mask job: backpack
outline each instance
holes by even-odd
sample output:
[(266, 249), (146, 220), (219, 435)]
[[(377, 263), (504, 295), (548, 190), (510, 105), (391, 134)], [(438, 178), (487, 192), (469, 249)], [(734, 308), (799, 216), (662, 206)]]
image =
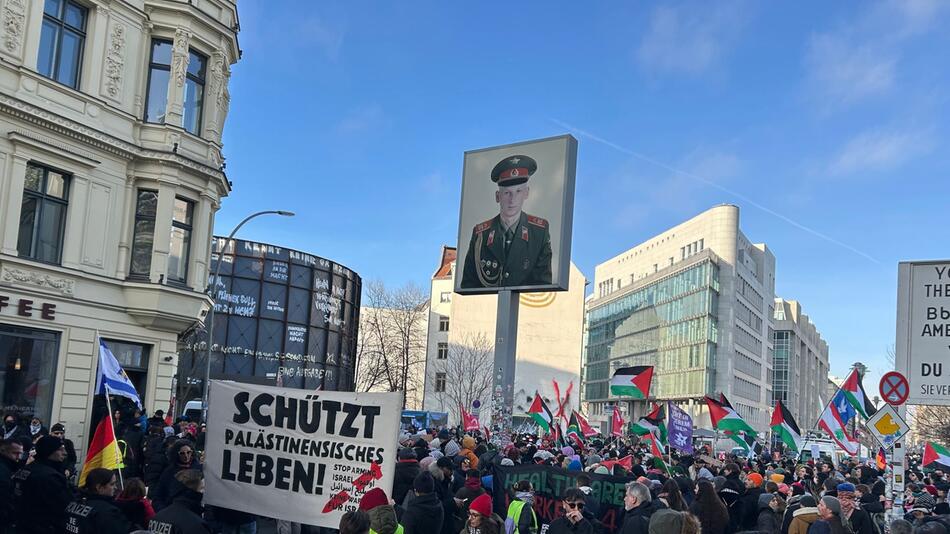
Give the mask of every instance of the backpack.
[(889, 524), (887, 519), (885, 513), (881, 512), (875, 512), (877, 513), (870, 514), (872, 527), (874, 534), (887, 534), (889, 531)]

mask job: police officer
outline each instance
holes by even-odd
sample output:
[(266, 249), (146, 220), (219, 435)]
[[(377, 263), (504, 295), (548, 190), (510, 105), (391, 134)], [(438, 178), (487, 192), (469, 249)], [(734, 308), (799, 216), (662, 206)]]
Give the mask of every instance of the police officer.
[(112, 470), (101, 468), (96, 468), (89, 471), (86, 475), (82, 496), (77, 500), (69, 504), (66, 509), (66, 526), (65, 531), (69, 534), (126, 534), (132, 530), (132, 526), (119, 508), (114, 505), (113, 501), (116, 485), (116, 478)]
[(461, 288), (505, 287), (543, 285), (552, 284), (552, 253), (548, 220), (522, 212), (522, 207), (530, 192), (527, 180), (538, 170), (535, 159), (522, 155), (512, 155), (497, 163), (491, 173), (491, 180), (499, 186), (494, 197), (500, 208), (498, 215), (475, 226), (473, 231), (465, 260)]
[(67, 456), (62, 439), (48, 435), (39, 439), (35, 446), (35, 460), (18, 471), (13, 476), (17, 513), (16, 523), (20, 534), (58, 534), (63, 531), (67, 506), (73, 499), (73, 495), (68, 485), (64, 472), (63, 462)]

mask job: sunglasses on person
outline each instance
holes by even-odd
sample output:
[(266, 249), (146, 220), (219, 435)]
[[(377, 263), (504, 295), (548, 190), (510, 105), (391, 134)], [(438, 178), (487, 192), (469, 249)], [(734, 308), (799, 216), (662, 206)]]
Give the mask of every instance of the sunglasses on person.
[(566, 502), (565, 504), (570, 508), (572, 509), (583, 510), (586, 503), (582, 502)]

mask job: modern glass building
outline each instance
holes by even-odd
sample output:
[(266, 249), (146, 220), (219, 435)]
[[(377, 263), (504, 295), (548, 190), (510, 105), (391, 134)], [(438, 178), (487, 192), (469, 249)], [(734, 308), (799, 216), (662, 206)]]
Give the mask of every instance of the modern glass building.
[[(735, 408), (754, 428), (767, 429), (772, 403), (771, 372), (775, 258), (764, 244), (754, 244), (739, 230), (739, 208), (725, 204), (706, 211), (596, 266), (594, 292), (587, 300), (585, 320), (586, 333), (582, 380), (582, 408), (595, 423), (605, 423), (609, 414), (608, 405), (619, 405), (628, 417), (644, 415), (652, 401), (671, 400), (693, 414), (696, 425), (709, 427), (703, 396), (725, 394)], [(611, 397), (608, 384), (616, 368), (635, 365), (654, 365), (655, 371), (649, 402)]]
[(772, 401), (782, 400), (789, 409), (802, 429), (809, 428), (815, 424), (827, 399), (823, 394), (828, 379), (829, 365), (829, 350), (828, 345), (797, 301), (775, 298), (773, 319), (774, 329), (773, 339), (774, 355), (772, 377)]
[(586, 401), (608, 400), (609, 396), (609, 382), (616, 368), (640, 365), (655, 365), (653, 393), (658, 399), (683, 399), (712, 393), (718, 337), (719, 268), (710, 254), (702, 260), (638, 289), (605, 302), (589, 311), (584, 393)]

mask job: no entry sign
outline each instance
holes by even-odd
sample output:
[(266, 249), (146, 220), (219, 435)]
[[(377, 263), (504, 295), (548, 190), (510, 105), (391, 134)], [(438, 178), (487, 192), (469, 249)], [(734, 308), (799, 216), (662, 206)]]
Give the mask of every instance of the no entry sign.
[(884, 374), (880, 381), (879, 389), (882, 399), (887, 403), (891, 405), (897, 406), (906, 402), (909, 394), (909, 383), (904, 375), (895, 371)]

